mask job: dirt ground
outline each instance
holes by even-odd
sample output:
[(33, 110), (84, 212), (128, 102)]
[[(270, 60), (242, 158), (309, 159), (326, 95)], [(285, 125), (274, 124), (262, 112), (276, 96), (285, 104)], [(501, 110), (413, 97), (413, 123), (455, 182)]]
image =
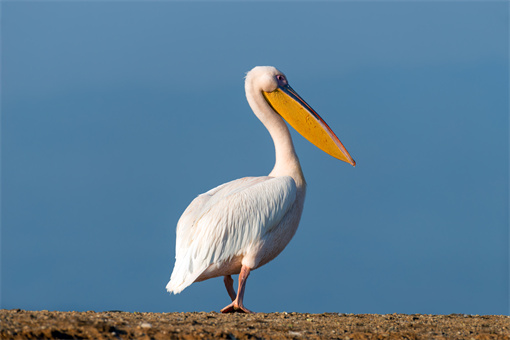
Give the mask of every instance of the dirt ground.
[(28, 311), (18, 310), (0, 310), (0, 339), (432, 339), (510, 339), (510, 316), (451, 315), (420, 315), (390, 314), (386, 315), (329, 313), (319, 314), (284, 313), (224, 314), (213, 312), (175, 313), (133, 313), (113, 311), (107, 312), (70, 312)]

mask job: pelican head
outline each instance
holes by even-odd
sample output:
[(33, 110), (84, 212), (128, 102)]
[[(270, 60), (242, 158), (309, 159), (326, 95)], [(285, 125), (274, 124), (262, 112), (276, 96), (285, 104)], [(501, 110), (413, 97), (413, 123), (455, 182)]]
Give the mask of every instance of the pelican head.
[[(312, 107), (305, 102), (289, 84), (286, 76), (280, 71), (274, 67), (270, 66), (257, 66), (247, 73), (246, 78), (246, 92), (260, 91), (266, 104), (270, 107), (272, 111), (281, 117), (286, 121), (305, 138), (317, 147), (331, 156), (355, 166), (355, 162), (334, 132)], [(263, 114), (268, 110), (253, 110), (263, 122), (265, 118), (258, 115)], [(248, 100), (252, 106), (259, 107), (264, 104), (254, 102), (250, 97)]]

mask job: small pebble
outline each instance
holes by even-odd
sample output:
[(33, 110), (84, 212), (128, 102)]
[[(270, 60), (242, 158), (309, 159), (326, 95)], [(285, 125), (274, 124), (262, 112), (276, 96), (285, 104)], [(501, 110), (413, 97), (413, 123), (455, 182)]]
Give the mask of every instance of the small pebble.
[(145, 323), (141, 323), (140, 327), (143, 328), (149, 329), (147, 328), (152, 328), (152, 325), (149, 323), (143, 322)]

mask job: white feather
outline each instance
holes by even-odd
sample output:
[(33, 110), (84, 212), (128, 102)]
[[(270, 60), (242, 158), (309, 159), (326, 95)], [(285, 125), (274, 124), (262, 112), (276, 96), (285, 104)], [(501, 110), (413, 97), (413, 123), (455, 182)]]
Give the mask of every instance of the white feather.
[(293, 214), (285, 219), (291, 208), (302, 209), (302, 202), (296, 206), (297, 187), (291, 176), (281, 177), (249, 177), (235, 180), (217, 187), (197, 197), (184, 212), (177, 225), (176, 253), (176, 263), (167, 287), (168, 292), (178, 293), (194, 282), (218, 276), (238, 274), (242, 264), (247, 264), (253, 269), (270, 261), (280, 253), (295, 233), (295, 227), (288, 236), (274, 243), (274, 234), (282, 234), (280, 228), (288, 229), (288, 225), (297, 225)]

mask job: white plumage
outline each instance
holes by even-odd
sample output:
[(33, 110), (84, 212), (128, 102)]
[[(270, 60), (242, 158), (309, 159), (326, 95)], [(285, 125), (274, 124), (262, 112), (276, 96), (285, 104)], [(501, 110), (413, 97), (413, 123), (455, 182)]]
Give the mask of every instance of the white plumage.
[[(195, 198), (182, 215), (177, 225), (176, 252), (176, 262), (169, 282), (166, 287), (169, 292), (178, 293), (194, 282), (224, 275), (225, 286), (233, 302), (221, 312), (251, 312), (242, 305), (246, 281), (250, 271), (263, 265), (275, 258), (287, 245), (296, 232), (302, 212), (306, 190), (306, 183), (287, 127), (282, 116), (299, 132), (321, 149), (333, 156), (354, 165), (355, 163), (336, 136), (322, 119), (289, 85), (284, 75), (274, 67), (256, 67), (247, 74), (245, 83), (247, 99), (252, 109), (268, 130), (275, 144), (276, 163), (268, 177), (248, 177), (232, 181), (217, 187)], [(234, 290), (231, 275), (239, 274), (239, 286), (237, 295)]]
[(211, 277), (239, 274), (242, 262), (254, 269), (276, 257), (286, 244), (271, 241), (281, 228), (288, 224), (285, 220), (287, 214), (296, 201), (296, 186), (292, 177), (251, 177), (239, 179), (219, 186), (197, 197), (184, 212), (177, 225), (176, 264), (167, 288), (170, 292), (178, 293), (195, 281), (202, 281)]

